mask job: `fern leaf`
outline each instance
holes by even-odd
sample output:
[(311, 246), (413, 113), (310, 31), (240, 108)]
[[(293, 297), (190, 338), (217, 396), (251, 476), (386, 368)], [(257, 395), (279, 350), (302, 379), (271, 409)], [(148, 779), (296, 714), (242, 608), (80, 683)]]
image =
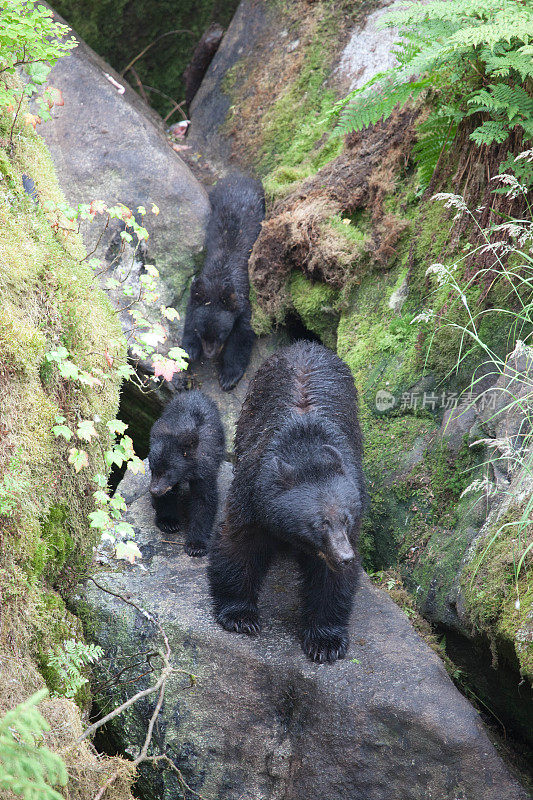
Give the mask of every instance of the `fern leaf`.
[(489, 145), (495, 143), (501, 143), (507, 139), (509, 135), (509, 129), (501, 122), (491, 120), (485, 122), (470, 134), (470, 139), (479, 145)]

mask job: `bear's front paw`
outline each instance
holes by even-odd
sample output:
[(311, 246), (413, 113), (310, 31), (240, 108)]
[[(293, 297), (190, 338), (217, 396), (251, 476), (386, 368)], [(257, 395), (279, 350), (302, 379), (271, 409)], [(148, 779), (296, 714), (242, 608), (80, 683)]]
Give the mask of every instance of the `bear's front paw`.
[(219, 383), (223, 391), (229, 391), (235, 387), (242, 377), (244, 373), (244, 370), (240, 369), (226, 367), (221, 369), (219, 373)]
[(194, 557), (204, 557), (207, 553), (207, 546), (205, 542), (199, 541), (189, 541), (185, 543), (185, 551), (189, 556)]
[(186, 352), (188, 356), (189, 363), (199, 360), (202, 354), (202, 347), (200, 342), (192, 341), (183, 341), (181, 346)]
[(246, 634), (250, 636), (255, 636), (259, 634), (261, 630), (261, 625), (257, 611), (252, 609), (240, 610), (228, 609), (220, 611), (216, 618), (219, 624), (228, 631)]
[(175, 533), (180, 531), (180, 525), (178, 520), (171, 518), (162, 518), (156, 517), (156, 525), (162, 532), (169, 533)]
[(313, 661), (319, 663), (333, 663), (338, 659), (342, 659), (346, 654), (349, 642), (346, 632), (324, 628), (312, 628), (304, 631), (302, 645), (305, 654)]

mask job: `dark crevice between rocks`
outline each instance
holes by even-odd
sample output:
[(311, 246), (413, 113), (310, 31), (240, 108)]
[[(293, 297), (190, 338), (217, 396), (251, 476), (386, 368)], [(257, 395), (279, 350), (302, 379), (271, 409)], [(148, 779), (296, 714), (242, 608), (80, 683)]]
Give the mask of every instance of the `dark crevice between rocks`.
[(533, 710), (531, 704), (531, 689), (526, 680), (517, 679), (519, 666), (500, 662), (495, 669), (493, 665), (493, 657), (488, 640), (481, 636), (474, 640), (466, 638), (456, 631), (439, 627), (435, 633), (444, 636), (446, 653), (456, 667), (456, 671), (451, 676), (457, 687), (478, 710), (496, 748), (502, 757), (517, 773), (523, 784), (533, 793)]

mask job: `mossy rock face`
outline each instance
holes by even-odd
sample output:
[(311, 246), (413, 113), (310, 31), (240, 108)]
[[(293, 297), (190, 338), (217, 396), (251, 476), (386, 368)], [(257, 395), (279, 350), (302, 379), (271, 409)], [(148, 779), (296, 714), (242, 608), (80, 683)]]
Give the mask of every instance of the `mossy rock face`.
[[(104, 448), (110, 443), (106, 422), (117, 415), (120, 378), (110, 370), (105, 352), (118, 368), (126, 363), (126, 347), (115, 312), (84, 260), (86, 255), (81, 239), (71, 231), (67, 236), (54, 229), (55, 217), (44, 212), (44, 201), (57, 205), (65, 203), (45, 143), (28, 125), (16, 124), (12, 151), (6, 148), (13, 117), (0, 114), (0, 172), (8, 178), (0, 180), (0, 390), (0, 582), (2, 586), (2, 630), (0, 634), (0, 712), (26, 699), (48, 680), (50, 688), (58, 688), (48, 666), (49, 650), (61, 646), (66, 638), (82, 638), (80, 622), (67, 610), (58, 592), (67, 593), (69, 586), (76, 583), (93, 554), (94, 531), (89, 528), (88, 513), (94, 509), (92, 475), (107, 471), (98, 442), (82, 443), (75, 437), (69, 444), (51, 432), (58, 416), (65, 417), (73, 430), (81, 419), (93, 420)], [(68, 793), (77, 800), (94, 797), (100, 781), (122, 765), (116, 760), (98, 762), (83, 745), (74, 758), (66, 755), (69, 774), (74, 776)], [(60, 699), (48, 701), (41, 707), (54, 730), (46, 741), (50, 747), (62, 750), (82, 732), (79, 710), (70, 702)], [(55, 364), (46, 360), (46, 354), (66, 346), (74, 363), (84, 371), (100, 370), (101, 384), (94, 389), (62, 379)], [(77, 475), (68, 460), (70, 447), (75, 445), (87, 450), (89, 465)], [(23, 176), (32, 176), (40, 200), (36, 203), (24, 191)], [(120, 779), (119, 797), (129, 798), (129, 782)]]
[(335, 322), (337, 315), (335, 308), (335, 304), (339, 294), (332, 288), (322, 283), (313, 283), (300, 273), (294, 272), (291, 278), (289, 286), (291, 299), (295, 310), (302, 321), (306, 329), (318, 336), (325, 345), (336, 350), (336, 337)]

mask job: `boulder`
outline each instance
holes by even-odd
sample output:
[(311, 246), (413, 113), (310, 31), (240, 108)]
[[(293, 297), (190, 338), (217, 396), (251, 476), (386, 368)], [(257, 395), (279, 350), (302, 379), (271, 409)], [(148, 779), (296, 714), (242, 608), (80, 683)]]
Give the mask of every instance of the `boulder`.
[[(242, 0), (195, 96), (190, 109), (191, 125), (188, 132), (187, 144), (203, 158), (207, 158), (216, 170), (222, 173), (227, 172), (233, 162), (242, 164), (242, 158), (232, 152), (231, 142), (221, 129), (225, 121), (231, 106), (231, 96), (224, 88), (227, 76), (240, 60), (253, 54), (258, 45), (258, 41), (268, 32), (272, 38), (281, 32), (279, 21), (274, 8), (265, 3), (254, 0)], [(289, 41), (279, 41), (280, 46), (288, 45)]]
[[(161, 209), (158, 216), (148, 213), (145, 223), (151, 237), (130, 271), (129, 252), (115, 268), (119, 272), (129, 271), (127, 282), (137, 293), (144, 263), (155, 264), (159, 271), (161, 302), (183, 312), (186, 299), (185, 294), (202, 248), (209, 203), (204, 189), (170, 146), (164, 134), (162, 121), (112, 68), (78, 38), (78, 47), (55, 65), (50, 74), (49, 83), (63, 92), (64, 106), (53, 111), (52, 119), (40, 125), (39, 130), (48, 145), (61, 187), (69, 203), (73, 205), (99, 200), (111, 205), (121, 202), (134, 210), (143, 205), (149, 213), (153, 202)], [(87, 249), (110, 262), (117, 253), (119, 224), (110, 226), (100, 240), (103, 226), (96, 221), (81, 227)], [(180, 326), (171, 324), (172, 334), (168, 346), (179, 343)], [(158, 305), (145, 309), (150, 318), (160, 319)], [(132, 323), (125, 314), (122, 320), (126, 328)], [(115, 301), (125, 305), (124, 297), (116, 295)]]
[[(169, 639), (175, 669), (167, 685), (164, 704), (154, 731), (151, 752), (155, 755), (165, 752), (192, 788), (208, 800), (298, 800), (303, 797), (336, 800), (526, 800), (526, 794), (514, 780), (490, 743), (477, 713), (453, 685), (437, 655), (421, 640), (399, 608), (364, 576), (355, 601), (348, 658), (333, 665), (314, 665), (305, 658), (298, 642), (297, 577), (292, 562), (282, 561), (272, 568), (260, 602), (265, 628), (257, 639), (226, 633), (212, 620), (204, 559), (187, 558), (178, 539), (162, 534), (155, 527), (145, 478), (128, 478), (120, 489), (130, 502), (128, 514), (143, 555), (143, 565), (99, 574), (97, 581), (113, 592), (124, 595), (157, 616)], [(132, 607), (89, 582), (80, 588), (73, 604), (86, 623), (87, 634), (105, 649), (105, 658), (95, 669), (96, 703), (104, 710), (155, 680), (149, 672), (158, 665), (151, 652), (162, 645), (152, 625)], [(148, 719), (155, 705), (155, 695), (114, 720), (106, 730), (107, 745), (132, 756), (143, 743)], [(163, 800), (182, 796), (177, 776), (170, 769), (143, 767), (137, 790), (145, 800)], [(220, 490), (225, 493), (231, 478), (231, 467), (226, 463), (221, 471)], [(189, 684), (187, 673), (196, 675), (193, 687)]]

